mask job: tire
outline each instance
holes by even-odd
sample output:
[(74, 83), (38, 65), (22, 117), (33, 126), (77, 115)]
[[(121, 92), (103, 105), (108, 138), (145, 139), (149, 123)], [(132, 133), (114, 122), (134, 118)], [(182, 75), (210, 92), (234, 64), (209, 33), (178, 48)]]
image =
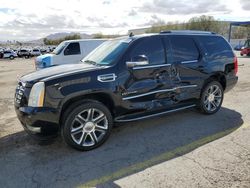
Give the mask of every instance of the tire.
[(12, 55), (9, 57), (12, 61), (14, 58), (14, 56)]
[(217, 112), (221, 107), (223, 101), (224, 95), (224, 91), (222, 85), (217, 81), (212, 81), (208, 83), (207, 83), (203, 89), (202, 90), (202, 91), (199, 103), (199, 108), (202, 113), (207, 114), (213, 114)]
[(81, 102), (83, 103), (74, 104), (65, 112), (64, 117), (63, 124), (61, 129), (61, 133), (64, 141), (70, 146), (78, 150), (87, 151), (98, 147), (104, 143), (108, 138), (110, 134), (113, 124), (113, 120), (110, 112), (107, 107), (100, 103), (96, 101), (92, 101)]

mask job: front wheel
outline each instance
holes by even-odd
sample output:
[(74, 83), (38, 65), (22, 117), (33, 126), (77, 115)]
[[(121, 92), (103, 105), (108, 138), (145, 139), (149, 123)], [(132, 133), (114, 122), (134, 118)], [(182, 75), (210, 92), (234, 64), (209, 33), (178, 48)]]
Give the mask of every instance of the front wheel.
[(201, 112), (205, 113), (206, 114), (213, 114), (217, 112), (221, 107), (224, 95), (224, 91), (221, 84), (217, 81), (212, 81), (206, 85), (202, 91), (200, 100), (199, 104)]
[(85, 151), (93, 149), (99, 146), (105, 142), (110, 134), (112, 127), (113, 123), (111, 114), (107, 108), (102, 104), (98, 102), (94, 102), (90, 102), (82, 103), (83, 104), (74, 105), (65, 113), (66, 117), (64, 123), (63, 121), (62, 134), (63, 138), (67, 144), (75, 148), (76, 149)]

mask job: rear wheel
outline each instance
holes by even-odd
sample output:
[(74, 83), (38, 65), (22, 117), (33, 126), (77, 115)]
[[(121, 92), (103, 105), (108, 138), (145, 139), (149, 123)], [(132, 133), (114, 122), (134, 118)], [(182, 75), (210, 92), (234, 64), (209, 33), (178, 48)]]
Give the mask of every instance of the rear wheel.
[(222, 85), (217, 81), (212, 81), (206, 85), (202, 91), (201, 97), (200, 100), (200, 111), (206, 114), (213, 114), (217, 112), (221, 107), (224, 95), (224, 91)]
[(12, 55), (9, 57), (12, 61), (14, 58), (14, 56)]
[(110, 134), (112, 127), (113, 123), (111, 114), (107, 108), (102, 104), (98, 102), (90, 101), (92, 102), (81, 103), (83, 104), (74, 105), (65, 113), (66, 117), (64, 123), (63, 121), (62, 134), (63, 138), (67, 144), (79, 150), (90, 150), (95, 148), (99, 146), (105, 142)]

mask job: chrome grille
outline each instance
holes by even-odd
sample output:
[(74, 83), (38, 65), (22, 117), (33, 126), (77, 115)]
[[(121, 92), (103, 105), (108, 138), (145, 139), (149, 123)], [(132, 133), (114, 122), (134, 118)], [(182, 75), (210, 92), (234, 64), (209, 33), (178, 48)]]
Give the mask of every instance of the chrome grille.
[(22, 98), (23, 100), (24, 91), (25, 87), (24, 86), (25, 84), (21, 82), (19, 82), (16, 88), (15, 98), (15, 102), (18, 104), (21, 104)]

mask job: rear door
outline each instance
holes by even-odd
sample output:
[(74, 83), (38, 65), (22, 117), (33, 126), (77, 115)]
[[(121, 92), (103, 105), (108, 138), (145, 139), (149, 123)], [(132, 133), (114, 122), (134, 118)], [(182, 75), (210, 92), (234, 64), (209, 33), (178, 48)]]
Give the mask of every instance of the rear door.
[(185, 36), (178, 35), (174, 36), (169, 36), (170, 38), (172, 53), (171, 64), (171, 77), (176, 89), (176, 96), (177, 100), (185, 100), (193, 98), (199, 98), (199, 93), (202, 82), (203, 83), (201, 78), (203, 74), (201, 70), (202, 70), (203, 66), (202, 54), (198, 46), (192, 36)]

